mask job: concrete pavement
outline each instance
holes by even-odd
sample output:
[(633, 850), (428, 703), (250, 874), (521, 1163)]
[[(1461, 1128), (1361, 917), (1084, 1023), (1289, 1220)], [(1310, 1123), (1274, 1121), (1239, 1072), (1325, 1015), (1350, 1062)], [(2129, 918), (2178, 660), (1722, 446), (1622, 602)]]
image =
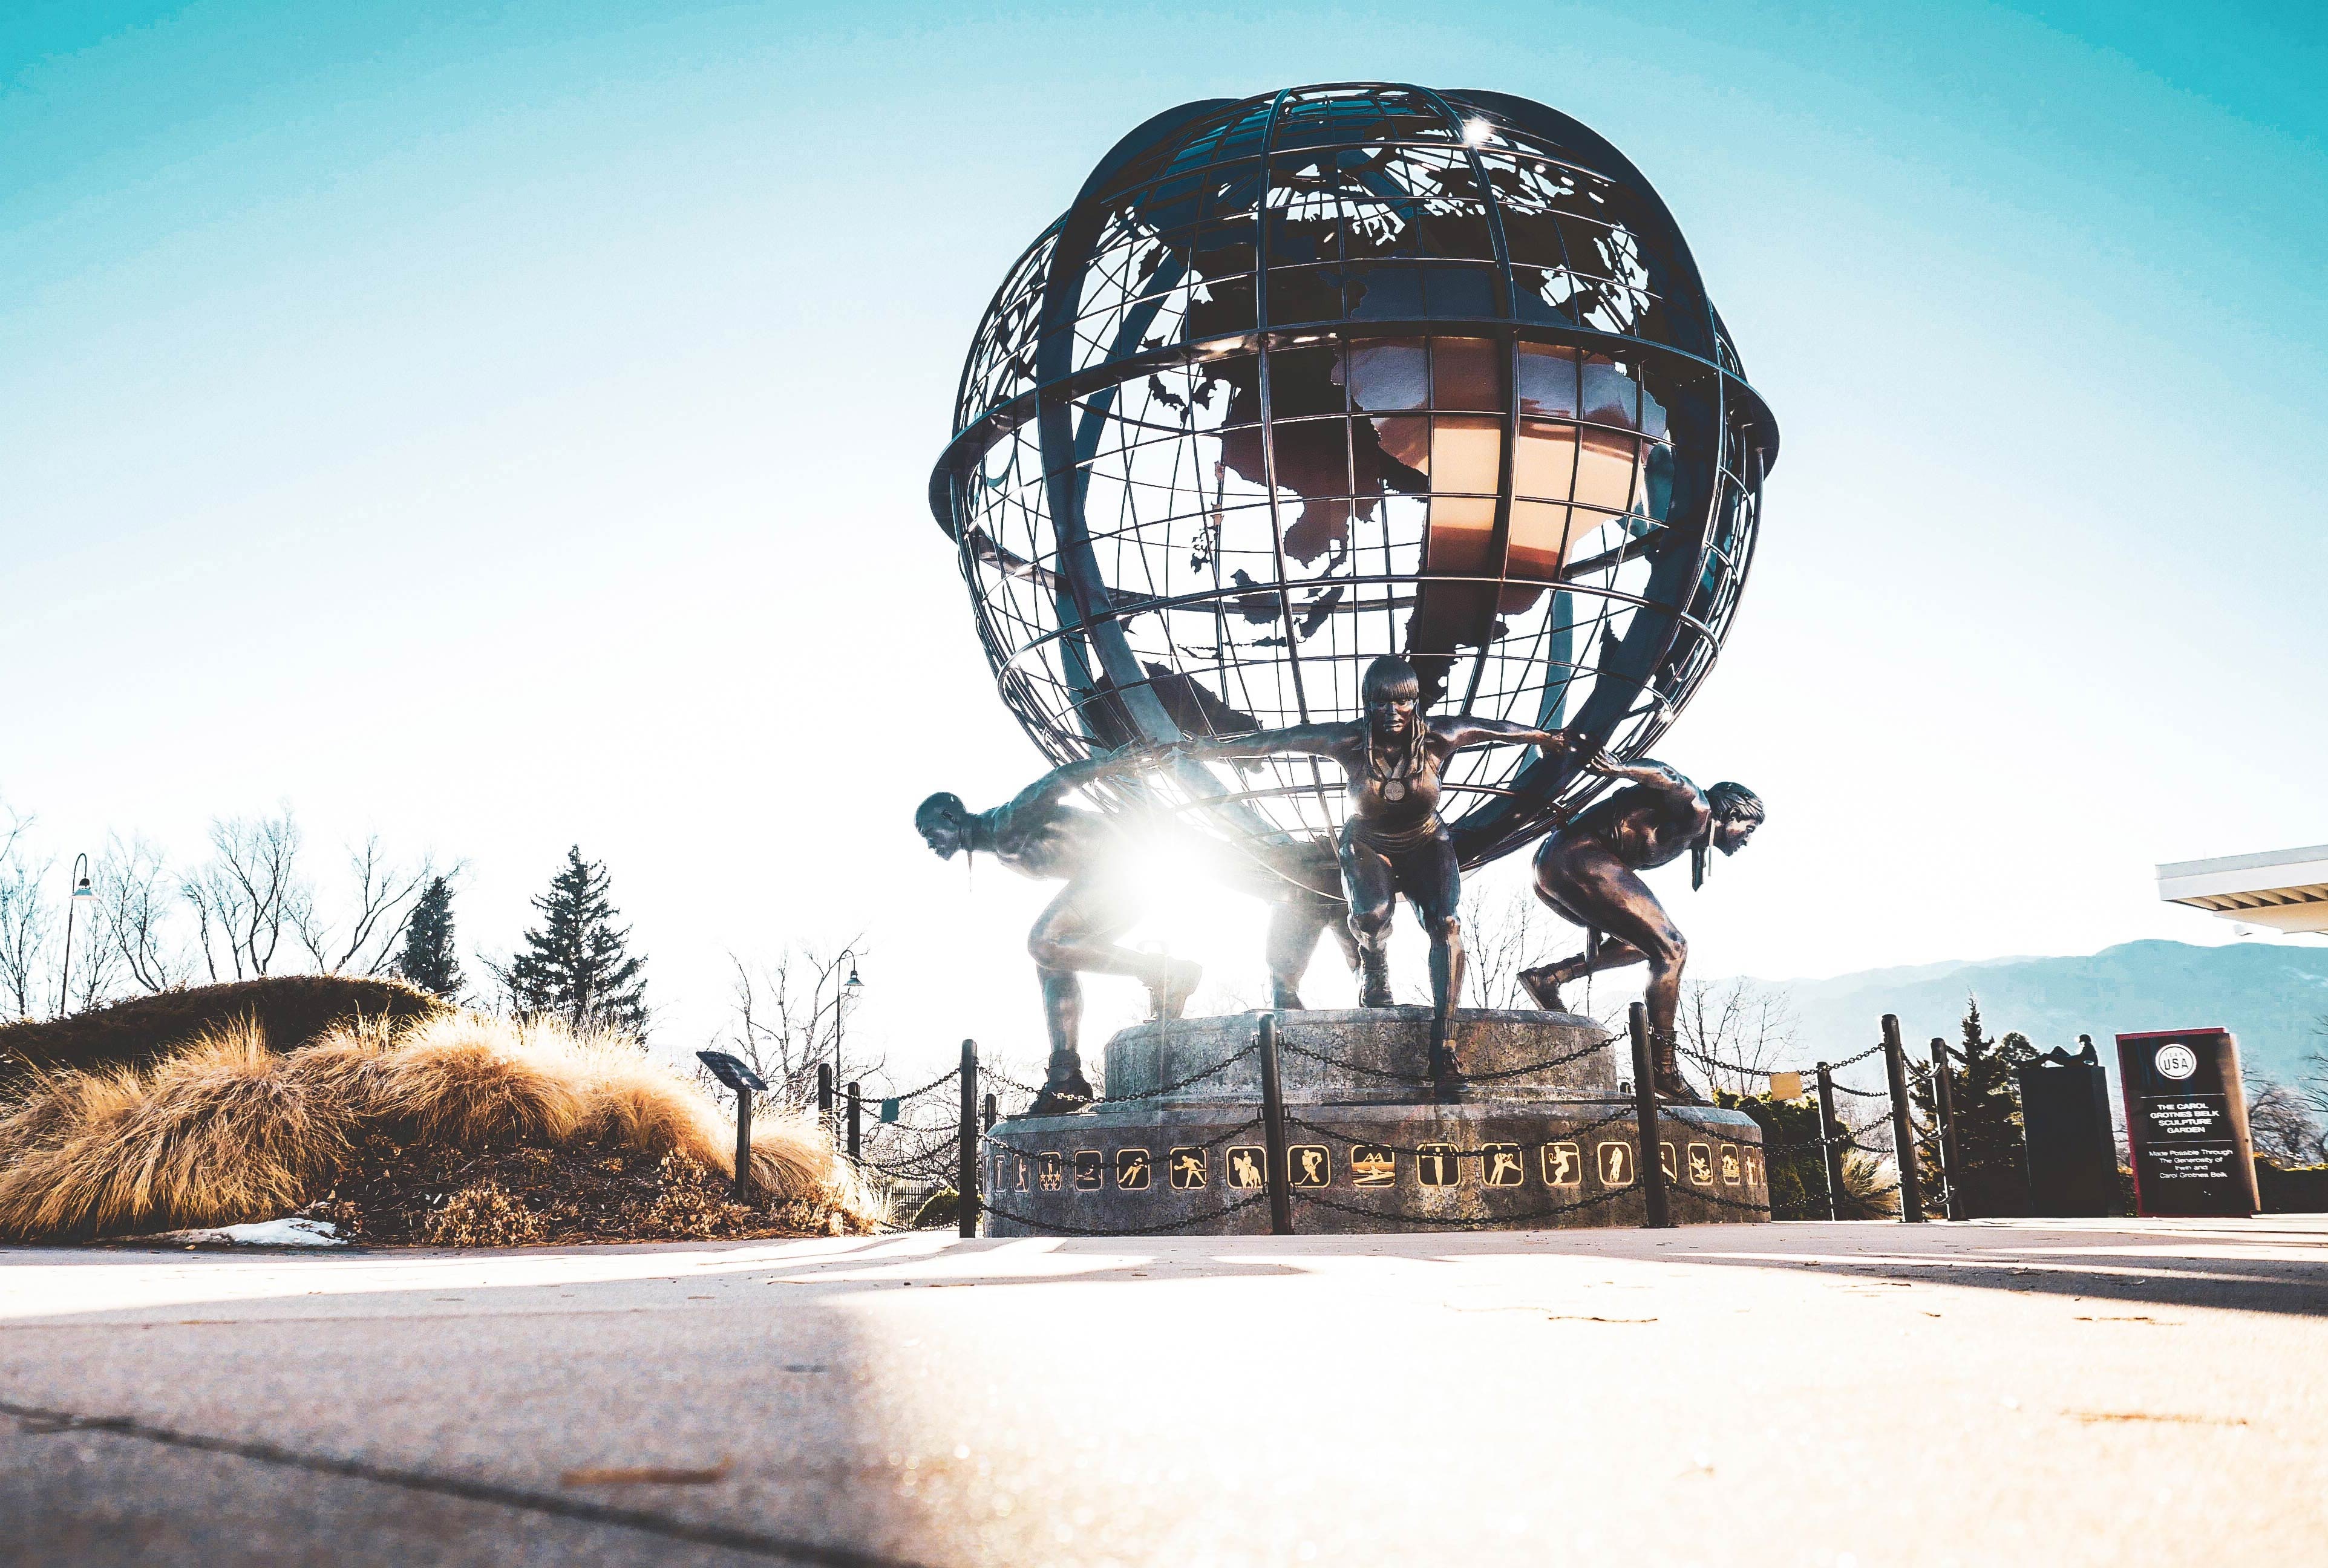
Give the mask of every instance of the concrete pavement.
[(0, 1562), (35, 1563), (2173, 1563), (2258, 1554), (2301, 1562), (2328, 1551), (2328, 1216), (2248, 1221), (1798, 1225), (1617, 1232), (1118, 1241), (887, 1239), (313, 1256), (61, 1250), (0, 1250)]

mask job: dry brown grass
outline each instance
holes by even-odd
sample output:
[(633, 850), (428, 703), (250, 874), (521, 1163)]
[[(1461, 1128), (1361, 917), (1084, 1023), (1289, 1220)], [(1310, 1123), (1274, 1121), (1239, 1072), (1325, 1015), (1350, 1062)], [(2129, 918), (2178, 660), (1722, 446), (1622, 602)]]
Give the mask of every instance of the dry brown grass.
[[(621, 1039), (576, 1034), (552, 1023), (518, 1025), (466, 1013), (441, 1013), (397, 1025), (380, 1018), (335, 1026), (305, 1049), (276, 1056), (254, 1019), (212, 1027), (146, 1069), (36, 1073), (0, 1111), (0, 1235), (24, 1240), (61, 1240), (268, 1219), (325, 1197), (360, 1145), (455, 1154), (502, 1149), (597, 1150), (650, 1158), (692, 1174), (666, 1182), (668, 1202), (690, 1210), (658, 1217), (656, 1229), (717, 1235), (699, 1214), (713, 1175), (733, 1176), (733, 1126), (701, 1091)], [(755, 1121), (754, 1179), (771, 1207), (855, 1229), (872, 1216), (872, 1206), (811, 1118), (774, 1113)], [(489, 1180), (450, 1195), (422, 1232), (453, 1244), (535, 1240), (540, 1233), (510, 1195)]]

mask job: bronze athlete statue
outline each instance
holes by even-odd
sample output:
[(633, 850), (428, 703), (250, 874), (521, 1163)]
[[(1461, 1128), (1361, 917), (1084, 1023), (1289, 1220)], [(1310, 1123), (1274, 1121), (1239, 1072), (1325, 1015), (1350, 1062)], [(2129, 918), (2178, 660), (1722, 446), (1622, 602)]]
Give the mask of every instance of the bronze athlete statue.
[(1460, 871), (1450, 835), (1436, 812), (1442, 770), (1456, 750), (1494, 741), (1565, 746), (1566, 734), (1486, 718), (1426, 718), (1420, 713), (1420, 683), (1414, 668), (1403, 659), (1385, 655), (1370, 663), (1362, 684), (1366, 716), (1355, 721), (1306, 725), (1255, 734), (1183, 742), (1163, 748), (1164, 755), (1204, 759), (1249, 757), (1290, 753), (1324, 756), (1339, 764), (1347, 775), (1349, 809), (1338, 848), (1342, 880), (1362, 970), (1362, 1006), (1391, 1006), (1387, 970), (1388, 932), (1402, 892), (1411, 900), (1431, 939), (1433, 1013), (1430, 1071), (1442, 1096), (1452, 1094), (1460, 1079), (1449, 1029), (1465, 965), (1459, 920)]
[[(1030, 1108), (1032, 1115), (1056, 1114), (1080, 1109), (1094, 1098), (1078, 1055), (1082, 996), (1079, 974), (1087, 972), (1131, 976), (1147, 985), (1159, 1017), (1178, 1017), (1202, 974), (1193, 962), (1125, 948), (1115, 940), (1141, 919), (1146, 901), (1109, 820), (1065, 803), (1072, 790), (1125, 765), (1121, 757), (1103, 756), (1059, 767), (1000, 807), (975, 814), (953, 793), (933, 793), (915, 812), (915, 827), (934, 852), (949, 860), (956, 852), (988, 853), (1021, 876), (1065, 882), (1035, 925), (1028, 943), (1040, 976), (1050, 1051), (1045, 1084)], [(1228, 880), (1273, 903), (1268, 944), (1273, 1007), (1300, 1009), (1297, 988), (1328, 928), (1341, 928), (1347, 950), (1346, 907), (1334, 888), (1332, 856), (1320, 845), (1276, 850), (1267, 865), (1243, 861), (1214, 868)]]
[(1735, 783), (1718, 783), (1704, 793), (1672, 767), (1651, 759), (1623, 765), (1600, 751), (1584, 764), (1588, 770), (1630, 784), (1597, 803), (1544, 840), (1535, 859), (1536, 893), (1554, 912), (1587, 931), (1586, 949), (1581, 955), (1523, 972), (1520, 978), (1542, 1008), (1563, 1011), (1560, 987), (1593, 972), (1646, 961), (1650, 970), (1646, 999), (1654, 1056), (1655, 1090), (1671, 1099), (1696, 1098), (1678, 1072), (1674, 1024), (1687, 944), (1638, 872), (1669, 863), (1686, 850), (1694, 851), (1694, 883), (1702, 883), (1710, 848), (1732, 855), (1764, 820), (1764, 804), (1752, 792)]

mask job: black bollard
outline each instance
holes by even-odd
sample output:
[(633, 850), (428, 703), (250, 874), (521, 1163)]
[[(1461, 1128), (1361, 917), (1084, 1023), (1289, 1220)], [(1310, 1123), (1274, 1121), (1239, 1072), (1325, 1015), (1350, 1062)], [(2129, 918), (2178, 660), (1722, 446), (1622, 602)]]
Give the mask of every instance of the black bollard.
[(751, 1168), (751, 1119), (753, 1091), (747, 1086), (737, 1089), (737, 1137), (734, 1164), (734, 1188), (738, 1202), (749, 1203), (753, 1188)]
[(1904, 1051), (1898, 1016), (1886, 1013), (1882, 1019), (1883, 1051), (1892, 1110), (1892, 1134), (1899, 1173), (1899, 1188), (1902, 1223), (1920, 1223), (1925, 1217), (1921, 1205), (1920, 1178), (1908, 1093)]
[(1290, 1206), (1290, 1159), (1278, 1055), (1278, 1018), (1274, 1012), (1263, 1014), (1259, 1025), (1259, 1048), (1264, 1114), (1265, 1174), (1272, 1235), (1288, 1235), (1294, 1234)]
[(964, 1039), (962, 1047), (959, 1105), (957, 1190), (958, 1235), (963, 1239), (975, 1238), (981, 1205), (980, 1185), (979, 1068), (975, 1040)]
[(982, 1120), (984, 1130), (990, 1132), (998, 1118), (996, 1095), (990, 1092), (983, 1096)]
[(1820, 1125), (1819, 1137), (1822, 1149), (1830, 1221), (1839, 1219), (1840, 1200), (1844, 1191), (1843, 1153), (1840, 1141), (1835, 1137), (1833, 1130), (1839, 1125), (1835, 1108), (1834, 1086), (1828, 1063), (1822, 1061), (1816, 1064), (1816, 1073)]
[(1653, 1066), (1645, 1006), (1636, 1001), (1628, 1009), (1632, 1057), (1638, 1144), (1637, 1165), (1645, 1201), (1645, 1223), (1648, 1228), (1667, 1228), (1671, 1225), (1659, 1129)]
[(828, 1136), (831, 1136), (834, 1131), (834, 1073), (831, 1064), (820, 1062), (817, 1071), (817, 1099), (819, 1122)]
[(846, 1147), (848, 1156), (852, 1162), (858, 1160), (861, 1155), (861, 1101), (859, 1082), (852, 1081), (846, 1085)]
[(1930, 1042), (1935, 1089), (1935, 1113), (1938, 1120), (1942, 1167), (1944, 1215), (1948, 1221), (1964, 1219), (1958, 1188), (1962, 1171), (1953, 1104), (1953, 1085), (1947, 1041), (1936, 1036)]

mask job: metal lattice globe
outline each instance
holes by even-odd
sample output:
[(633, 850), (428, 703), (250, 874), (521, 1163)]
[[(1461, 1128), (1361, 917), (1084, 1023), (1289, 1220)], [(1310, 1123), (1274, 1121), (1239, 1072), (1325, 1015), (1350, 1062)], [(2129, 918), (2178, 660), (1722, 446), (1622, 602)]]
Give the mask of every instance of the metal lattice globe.
[[(1432, 709), (1569, 728), (1629, 759), (1654, 743), (1713, 664), (1745, 577), (1778, 430), (1742, 369), (1676, 223), (1647, 180), (1605, 140), (1556, 110), (1503, 94), (1358, 83), (1186, 105), (1146, 123), (1107, 154), (1066, 212), (1017, 260), (980, 325), (961, 380), (953, 438), (932, 479), (933, 509), (956, 547), (983, 644), (1008, 706), (1055, 763), (1139, 744), (1357, 717), (1363, 668), (1384, 652), (1412, 659)], [(1324, 840), (1340, 827), (1344, 791), (1334, 768), (1286, 756), (1237, 769), (1182, 766), (1114, 786), (1120, 798), (1165, 796), (1231, 839), (1279, 844)], [(1600, 787), (1575, 758), (1499, 746), (1462, 753), (1449, 769), (1444, 810), (1467, 868), (1514, 848)]]

